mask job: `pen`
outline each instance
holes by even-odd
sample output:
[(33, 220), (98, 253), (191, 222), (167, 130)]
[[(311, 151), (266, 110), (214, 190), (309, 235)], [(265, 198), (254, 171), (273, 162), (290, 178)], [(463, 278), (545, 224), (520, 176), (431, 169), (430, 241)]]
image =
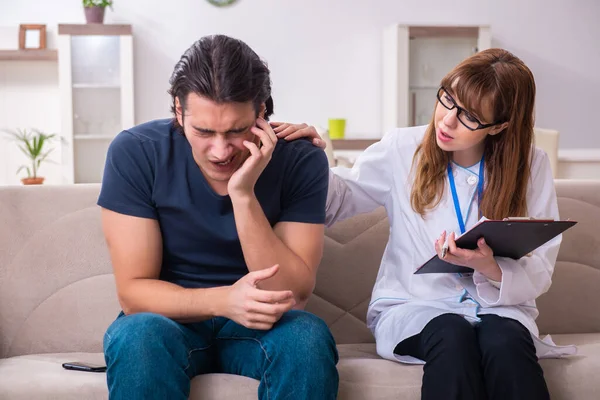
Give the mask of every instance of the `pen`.
[(441, 251), (441, 258), (444, 259), (447, 253), (448, 249), (448, 239), (449, 235), (447, 235)]

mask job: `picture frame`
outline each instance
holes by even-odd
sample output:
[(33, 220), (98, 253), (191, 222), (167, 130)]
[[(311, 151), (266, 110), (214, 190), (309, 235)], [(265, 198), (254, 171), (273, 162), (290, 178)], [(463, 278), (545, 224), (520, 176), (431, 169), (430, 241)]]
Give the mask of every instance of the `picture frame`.
[(42, 24), (20, 24), (19, 29), (19, 49), (26, 50), (33, 50), (46, 49), (46, 25)]

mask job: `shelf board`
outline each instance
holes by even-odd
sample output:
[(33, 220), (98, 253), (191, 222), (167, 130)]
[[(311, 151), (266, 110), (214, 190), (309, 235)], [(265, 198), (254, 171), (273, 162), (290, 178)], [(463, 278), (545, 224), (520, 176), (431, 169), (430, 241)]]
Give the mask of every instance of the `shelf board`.
[(76, 84), (72, 84), (72, 87), (76, 89), (120, 89), (120, 85), (112, 84), (106, 84), (84, 83), (74, 83)]
[(382, 139), (332, 139), (332, 145), (334, 150), (364, 150), (371, 145), (381, 140)]
[(58, 51), (55, 49), (30, 49), (26, 50), (20, 49), (22, 50), (0, 50), (0, 61), (58, 61)]
[(114, 139), (115, 135), (103, 134), (77, 134), (73, 136), (75, 140), (110, 140)]
[(92, 24), (58, 24), (58, 35), (94, 35), (111, 36), (132, 35), (132, 26), (128, 24), (99, 24), (96, 23)]
[(472, 38), (477, 39), (479, 35), (479, 26), (409, 26), (409, 38), (425, 38), (448, 37), (455, 37)]

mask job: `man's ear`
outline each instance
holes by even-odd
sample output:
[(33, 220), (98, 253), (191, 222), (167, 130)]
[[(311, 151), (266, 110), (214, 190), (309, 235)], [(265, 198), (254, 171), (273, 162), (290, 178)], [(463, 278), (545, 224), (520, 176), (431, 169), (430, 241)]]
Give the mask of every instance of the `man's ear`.
[(259, 109), (259, 111), (258, 116), (263, 119), (265, 118), (266, 108), (266, 104), (264, 103), (262, 103)]
[(505, 130), (508, 126), (508, 122), (506, 122), (492, 127), (488, 133), (490, 135), (495, 135)]
[(177, 120), (180, 126), (183, 127), (183, 108), (181, 103), (178, 97), (176, 97), (175, 100), (175, 111)]

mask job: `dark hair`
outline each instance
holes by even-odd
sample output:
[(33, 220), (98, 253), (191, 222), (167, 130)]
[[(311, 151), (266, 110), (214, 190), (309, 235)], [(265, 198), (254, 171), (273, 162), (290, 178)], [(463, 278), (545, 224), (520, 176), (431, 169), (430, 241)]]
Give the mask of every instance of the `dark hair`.
[[(218, 103), (236, 102), (241, 103), (252, 101), (257, 114), (261, 104), (266, 103), (265, 120), (273, 113), (273, 101), (271, 95), (270, 71), (267, 66), (249, 46), (240, 40), (223, 35), (204, 36), (194, 43), (183, 55), (175, 67), (171, 77), (169, 93), (172, 97), (172, 105), (171, 110), (176, 117), (175, 98), (179, 98), (182, 108), (185, 109), (185, 102), (189, 93), (195, 93)], [(180, 128), (176, 118), (174, 124)]]

